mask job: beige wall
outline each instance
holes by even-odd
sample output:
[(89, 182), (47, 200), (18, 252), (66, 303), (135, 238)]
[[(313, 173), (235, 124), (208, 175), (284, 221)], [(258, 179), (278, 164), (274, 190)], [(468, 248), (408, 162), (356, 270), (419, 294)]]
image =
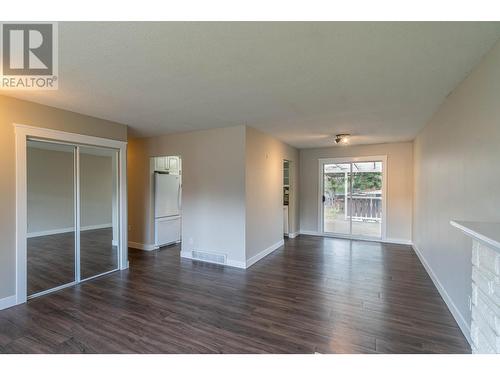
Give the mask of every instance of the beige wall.
[(289, 208), (290, 226), (290, 233), (298, 231), (298, 161), (298, 150), (277, 140), (272, 137), (247, 126), (246, 131), (246, 259), (249, 259), (283, 239), (283, 163), (285, 159), (291, 161), (291, 199)]
[(13, 123), (17, 123), (107, 138), (123, 141), (127, 139), (127, 126), (75, 113), (12, 98), (0, 95), (0, 170), (2, 174), (0, 182), (0, 298), (8, 297), (15, 294), (15, 204), (16, 200), (15, 173), (15, 140)]
[(182, 215), (182, 251), (200, 250), (228, 254), (228, 262), (244, 267), (247, 260), (283, 239), (283, 212), (282, 197), (283, 159), (292, 160), (292, 186), (291, 226), (293, 231), (298, 231), (298, 151), (257, 130), (243, 126), (232, 127), (175, 134), (152, 138), (132, 139), (129, 143), (128, 163), (129, 223), (129, 241), (151, 246), (154, 242), (152, 176), (150, 165), (152, 156), (181, 155), (183, 168)]
[(451, 219), (463, 220), (500, 222), (500, 165), (500, 41), (468, 77), (447, 99), (416, 139), (414, 149), (415, 177), (414, 219), (413, 236), (414, 243), (454, 305), (450, 308), (459, 312), (458, 320), (462, 327), (468, 327), (470, 323), (470, 313), (467, 302), (471, 292), (471, 240), (449, 225)]
[(174, 134), (159, 137), (130, 140), (128, 156), (128, 185), (129, 233), (129, 241), (149, 245), (154, 243), (152, 187), (152, 175), (150, 169), (150, 157), (156, 156), (175, 155), (181, 156), (183, 169), (182, 212), (182, 251), (188, 252), (194, 250), (227, 253), (229, 261), (245, 263), (245, 126), (232, 127)]
[(411, 241), (412, 221), (413, 168), (413, 142), (351, 146), (339, 146), (326, 148), (308, 149), (300, 149), (300, 231), (318, 232), (319, 162), (319, 158), (332, 158), (387, 155), (387, 185), (386, 189), (387, 199), (387, 240), (407, 242)]

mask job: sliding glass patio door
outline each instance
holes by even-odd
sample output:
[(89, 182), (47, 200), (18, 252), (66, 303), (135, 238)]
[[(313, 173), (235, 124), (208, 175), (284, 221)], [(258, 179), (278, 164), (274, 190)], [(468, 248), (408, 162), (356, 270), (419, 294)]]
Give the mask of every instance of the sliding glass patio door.
[(370, 158), (335, 159), (324, 159), (320, 161), (321, 208), (320, 213), (321, 229), (323, 233), (345, 237), (356, 238), (380, 239), (384, 237), (383, 229), (385, 196), (384, 195), (384, 175), (385, 157), (372, 157)]
[(35, 139), (30, 139), (27, 145), (27, 296), (31, 298), (63, 288), (119, 269), (119, 237), (118, 150), (106, 148), (67, 144)]
[(332, 163), (323, 164), (323, 192), (322, 196), (323, 204), (323, 231), (327, 233), (335, 233), (345, 235), (351, 234), (351, 223), (348, 216), (349, 210), (349, 200), (351, 185), (351, 163)]

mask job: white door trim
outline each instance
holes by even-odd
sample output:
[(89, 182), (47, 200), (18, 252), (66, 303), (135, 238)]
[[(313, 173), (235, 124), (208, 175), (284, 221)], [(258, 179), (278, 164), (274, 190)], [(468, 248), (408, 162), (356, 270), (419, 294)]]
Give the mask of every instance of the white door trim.
[(120, 141), (37, 127), (14, 123), (16, 146), (15, 150), (16, 154), (16, 304), (26, 303), (27, 297), (27, 174), (27, 141), (28, 137), (38, 138), (50, 141), (67, 143), (71, 145), (90, 145), (117, 149), (119, 153), (119, 203), (118, 207), (119, 211), (120, 244), (119, 251), (119, 269), (128, 269), (127, 234), (127, 195), (126, 158), (127, 142)]
[[(325, 164), (338, 163), (348, 163), (361, 162), (380, 161), (383, 163), (382, 170), (382, 217), (381, 238), (378, 240), (385, 241), (387, 237), (387, 159), (387, 155), (378, 155), (374, 156), (349, 157), (327, 158), (318, 158), (319, 175), (318, 178), (319, 179), (318, 190), (318, 233), (325, 235), (334, 235), (331, 233), (325, 232), (323, 220), (324, 220), (324, 207), (322, 198), (324, 187), (323, 169)], [(352, 234), (347, 235), (339, 234), (342, 238), (349, 238), (354, 239), (358, 238), (363, 239), (368, 239), (362, 236), (352, 236)]]

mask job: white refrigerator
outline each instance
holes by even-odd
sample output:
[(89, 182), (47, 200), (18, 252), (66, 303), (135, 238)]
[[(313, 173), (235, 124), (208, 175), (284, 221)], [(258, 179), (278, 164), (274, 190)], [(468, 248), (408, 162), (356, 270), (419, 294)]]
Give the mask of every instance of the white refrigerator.
[(156, 171), (154, 175), (155, 182), (154, 189), (155, 217), (155, 240), (156, 246), (162, 246), (174, 243), (180, 242), (181, 238), (181, 183), (180, 176)]

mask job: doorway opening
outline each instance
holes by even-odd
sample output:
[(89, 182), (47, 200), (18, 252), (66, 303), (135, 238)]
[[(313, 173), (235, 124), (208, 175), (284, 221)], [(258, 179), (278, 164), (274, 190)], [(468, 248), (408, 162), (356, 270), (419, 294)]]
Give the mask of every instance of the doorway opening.
[(386, 199), (385, 188), (386, 184), (385, 179), (386, 156), (375, 156), (371, 157), (320, 159), (320, 227), (323, 234), (350, 238), (385, 240), (385, 203)]
[(154, 206), (154, 232), (155, 248), (158, 248), (181, 242), (181, 225), (182, 217), (181, 213), (182, 195), (182, 162), (181, 157), (177, 155), (171, 156), (152, 157), (153, 173), (153, 186), (154, 190), (153, 194)]
[(285, 237), (290, 237), (290, 206), (291, 184), (291, 178), (290, 173), (291, 169), (290, 166), (291, 162), (287, 160), (283, 160), (283, 232)]

